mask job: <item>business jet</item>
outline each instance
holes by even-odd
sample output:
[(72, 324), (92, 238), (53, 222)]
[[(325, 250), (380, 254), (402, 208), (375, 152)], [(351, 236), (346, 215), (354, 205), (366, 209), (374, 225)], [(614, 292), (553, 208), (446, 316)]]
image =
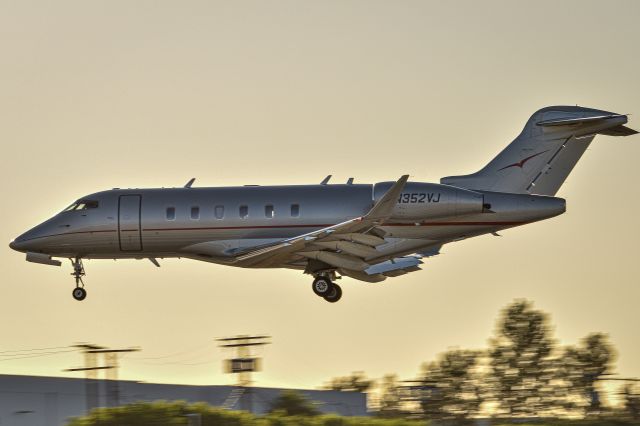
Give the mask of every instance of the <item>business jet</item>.
[(182, 188), (114, 189), (83, 196), (58, 214), (16, 238), (10, 245), (12, 249), (26, 253), (26, 261), (60, 267), (60, 258), (70, 258), (75, 280), (72, 296), (77, 300), (85, 299), (83, 259), (147, 259), (159, 267), (158, 258), (185, 258), (243, 268), (288, 268), (300, 270), (313, 277), (312, 289), (315, 294), (331, 303), (339, 301), (343, 291), (336, 281), (345, 277), (367, 282), (378, 282), (419, 270), (424, 259), (438, 254), (444, 244), (488, 234), (554, 217), (565, 212), (565, 200), (554, 196), (596, 135), (627, 136), (638, 132), (625, 126), (628, 120), (626, 115), (577, 106), (551, 106), (539, 110), (530, 117), (520, 135), (482, 169), (474, 174), (441, 178), (440, 183), (409, 182), (406, 174), (396, 181), (356, 185), (351, 178), (344, 184), (329, 184), (330, 175), (318, 185), (216, 187), (196, 188), (192, 179)]

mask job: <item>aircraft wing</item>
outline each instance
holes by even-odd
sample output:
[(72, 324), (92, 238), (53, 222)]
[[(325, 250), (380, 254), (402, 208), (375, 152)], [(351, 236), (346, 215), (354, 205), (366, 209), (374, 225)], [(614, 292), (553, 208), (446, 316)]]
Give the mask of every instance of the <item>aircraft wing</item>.
[(319, 261), (334, 267), (348, 270), (363, 271), (371, 266), (365, 259), (370, 258), (375, 258), (378, 253), (374, 247), (386, 243), (384, 239), (370, 232), (390, 217), (400, 194), (408, 179), (409, 175), (403, 175), (382, 197), (371, 209), (366, 215), (302, 235), (284, 240), (275, 244), (246, 252), (236, 256), (234, 263), (239, 266), (268, 267), (285, 264), (307, 259)]

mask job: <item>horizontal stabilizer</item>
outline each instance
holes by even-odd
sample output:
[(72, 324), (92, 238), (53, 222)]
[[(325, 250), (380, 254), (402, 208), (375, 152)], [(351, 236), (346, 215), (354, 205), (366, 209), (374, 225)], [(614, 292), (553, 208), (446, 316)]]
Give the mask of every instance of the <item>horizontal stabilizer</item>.
[(640, 133), (639, 132), (623, 125), (620, 125), (615, 127), (601, 131), (599, 133), (604, 135), (613, 136), (628, 136), (636, 134)]
[(535, 123), (539, 126), (547, 127), (554, 126), (567, 126), (583, 124), (591, 124), (600, 121), (610, 120), (612, 119), (624, 117), (626, 120), (626, 115), (620, 114), (612, 114), (608, 115), (604, 115), (587, 117), (573, 118), (569, 118), (553, 119), (541, 121)]

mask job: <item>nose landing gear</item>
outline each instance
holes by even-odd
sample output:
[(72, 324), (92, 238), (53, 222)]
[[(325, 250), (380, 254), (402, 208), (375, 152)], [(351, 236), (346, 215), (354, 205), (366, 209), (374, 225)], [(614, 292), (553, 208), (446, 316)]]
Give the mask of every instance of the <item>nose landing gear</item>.
[(332, 282), (328, 276), (320, 275), (315, 278), (312, 284), (312, 289), (314, 293), (318, 296), (323, 298), (327, 301), (331, 303), (339, 301), (342, 296), (342, 291), (340, 286)]
[(84, 288), (84, 283), (82, 278), (85, 274), (85, 272), (82, 261), (80, 257), (76, 257), (75, 259), (70, 259), (74, 272), (70, 275), (74, 276), (76, 285), (72, 293), (73, 298), (76, 300), (81, 301), (85, 299), (87, 294), (86, 290)]

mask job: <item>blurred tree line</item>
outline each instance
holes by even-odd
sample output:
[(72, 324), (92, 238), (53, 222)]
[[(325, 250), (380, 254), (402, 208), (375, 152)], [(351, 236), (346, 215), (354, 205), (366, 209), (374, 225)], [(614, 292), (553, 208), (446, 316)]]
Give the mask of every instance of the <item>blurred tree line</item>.
[(400, 419), (379, 419), (368, 417), (342, 417), (335, 415), (319, 415), (310, 401), (294, 391), (284, 391), (273, 404), (268, 414), (260, 416), (241, 411), (230, 411), (203, 403), (189, 404), (183, 401), (168, 401), (140, 402), (117, 407), (94, 409), (89, 415), (71, 419), (67, 426), (227, 426), (425, 426), (423, 421)]
[[(377, 384), (377, 416), (382, 417), (417, 417), (463, 425), (471, 419), (488, 415), (501, 418), (564, 417), (596, 417), (606, 415), (640, 421), (640, 396), (637, 389), (630, 385), (623, 387), (623, 408), (615, 409), (604, 404), (602, 384), (612, 373), (616, 353), (605, 334), (591, 333), (574, 346), (559, 346), (553, 335), (548, 315), (534, 308), (531, 302), (518, 299), (503, 310), (498, 320), (495, 335), (489, 342), (489, 348), (485, 350), (451, 350), (441, 355), (434, 361), (422, 364), (417, 379), (402, 383), (393, 375), (386, 376)], [(325, 388), (337, 390), (365, 391), (374, 389), (374, 382), (360, 371), (349, 376), (332, 379)]]
[[(167, 425), (234, 426), (411, 426), (424, 425), (425, 421), (409, 419), (428, 419), (430, 425), (469, 425), (479, 417), (494, 416), (496, 425), (518, 424), (524, 425), (527, 418), (538, 417), (537, 425), (572, 426), (619, 425), (640, 424), (640, 394), (637, 387), (628, 382), (621, 392), (622, 407), (613, 409), (602, 398), (602, 383), (612, 374), (615, 352), (606, 335), (595, 333), (587, 336), (574, 346), (559, 346), (553, 335), (548, 315), (535, 309), (530, 301), (519, 300), (505, 307), (498, 320), (495, 334), (486, 350), (451, 350), (422, 365), (416, 380), (401, 381), (394, 375), (387, 375), (377, 381), (367, 378), (363, 371), (330, 380), (324, 388), (342, 391), (375, 392), (376, 416), (364, 418), (321, 415), (313, 404), (295, 391), (285, 391), (273, 402), (268, 415), (256, 416), (246, 412), (234, 412), (207, 405), (160, 401), (93, 410), (88, 416), (72, 419), (69, 426), (163, 426)], [(586, 417), (582, 420), (556, 420), (571, 416)]]

